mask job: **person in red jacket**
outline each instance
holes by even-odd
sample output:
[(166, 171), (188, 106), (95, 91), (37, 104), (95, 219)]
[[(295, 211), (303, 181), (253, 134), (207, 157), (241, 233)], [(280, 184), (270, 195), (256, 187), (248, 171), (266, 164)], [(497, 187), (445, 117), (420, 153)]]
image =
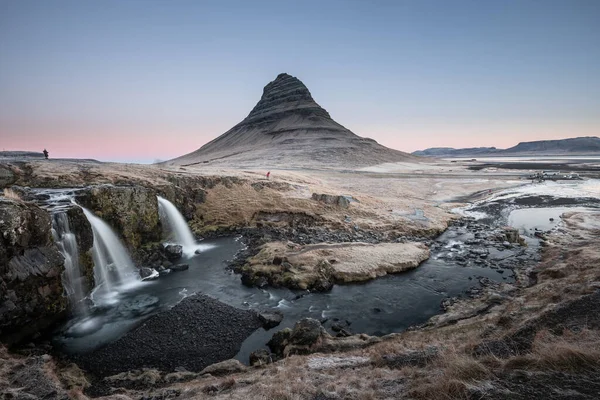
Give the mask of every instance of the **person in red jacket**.
[(270, 172), (269, 170), (266, 174), (267, 181), (270, 177)]

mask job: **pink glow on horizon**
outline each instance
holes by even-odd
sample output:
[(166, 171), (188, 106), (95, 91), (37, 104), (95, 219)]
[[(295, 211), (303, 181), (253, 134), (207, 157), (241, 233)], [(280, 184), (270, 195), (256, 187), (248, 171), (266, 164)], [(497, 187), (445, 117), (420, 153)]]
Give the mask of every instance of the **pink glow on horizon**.
[[(110, 125), (91, 127), (80, 124), (73, 126), (66, 124), (47, 124), (15, 123), (10, 124), (0, 121), (0, 150), (15, 150), (42, 151), (45, 147), (53, 158), (89, 158), (104, 161), (139, 162), (152, 162), (156, 160), (167, 160), (191, 152), (227, 130), (221, 127), (235, 124), (226, 122), (201, 129), (181, 127), (149, 126), (125, 126), (121, 127)], [(373, 138), (383, 145), (403, 151), (410, 152), (431, 147), (489, 147), (508, 148), (522, 141), (559, 139), (582, 136), (597, 136), (600, 131), (599, 127), (594, 123), (568, 124), (491, 124), (479, 123), (470, 125), (454, 124), (435, 124), (417, 124), (397, 126), (355, 126), (351, 128), (357, 135)]]

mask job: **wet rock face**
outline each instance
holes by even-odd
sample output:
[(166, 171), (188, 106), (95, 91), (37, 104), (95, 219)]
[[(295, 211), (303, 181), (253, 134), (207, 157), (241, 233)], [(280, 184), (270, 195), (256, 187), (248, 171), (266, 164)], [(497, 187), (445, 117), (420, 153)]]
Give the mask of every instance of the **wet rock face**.
[(181, 245), (176, 245), (170, 244), (165, 247), (164, 251), (166, 256), (168, 260), (173, 261), (177, 260), (181, 258), (183, 253), (182, 254), (183, 249)]
[(89, 188), (78, 195), (76, 199), (81, 205), (89, 209), (112, 226), (115, 231), (122, 235), (123, 240), (130, 249), (136, 248), (143, 244), (160, 240), (161, 232), (156, 194), (153, 190), (140, 186), (117, 187), (108, 185)]
[(11, 343), (19, 341), (30, 335), (40, 331), (64, 316), (67, 306), (67, 301), (63, 294), (61, 275), (64, 269), (64, 259), (52, 242), (50, 214), (35, 205), (6, 199), (0, 199), (0, 336), (4, 341)]
[(88, 292), (92, 290), (95, 286), (94, 277), (94, 265), (92, 256), (93, 238), (93, 233), (91, 225), (80, 207), (75, 206), (67, 209), (67, 215), (71, 232), (75, 235), (78, 247), (80, 272), (85, 279), (84, 284)]

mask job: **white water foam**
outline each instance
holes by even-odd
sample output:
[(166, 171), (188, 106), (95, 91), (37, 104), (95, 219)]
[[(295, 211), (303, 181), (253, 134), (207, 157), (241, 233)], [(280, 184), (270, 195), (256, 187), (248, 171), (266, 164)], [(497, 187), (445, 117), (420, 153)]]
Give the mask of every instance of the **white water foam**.
[(191, 257), (197, 252), (202, 252), (214, 247), (213, 245), (199, 244), (194, 237), (194, 236), (183, 216), (173, 203), (157, 195), (160, 211), (160, 216), (163, 227), (168, 229), (167, 233), (171, 235), (175, 243), (182, 246), (183, 253), (187, 258)]

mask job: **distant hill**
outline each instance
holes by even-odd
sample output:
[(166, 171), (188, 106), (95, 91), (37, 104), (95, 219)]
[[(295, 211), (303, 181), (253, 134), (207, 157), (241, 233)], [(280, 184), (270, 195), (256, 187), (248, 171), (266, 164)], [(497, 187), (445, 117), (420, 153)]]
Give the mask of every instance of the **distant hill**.
[(573, 138), (557, 140), (550, 140), (526, 142), (522, 142), (515, 146), (505, 150), (504, 153), (550, 153), (553, 155), (557, 155), (565, 153), (578, 153), (583, 154), (596, 153), (600, 153), (600, 138), (596, 137), (579, 137), (577, 138)]
[(596, 137), (580, 137), (565, 139), (522, 142), (517, 145), (507, 149), (497, 149), (493, 147), (465, 148), (458, 149), (445, 147), (441, 148), (431, 148), (413, 152), (413, 155), (429, 157), (463, 157), (486, 156), (493, 156), (544, 155), (587, 155), (600, 154), (600, 138)]
[(0, 158), (14, 159), (33, 158), (43, 158), (44, 156), (42, 152), (22, 151), (0, 151)]
[(268, 168), (296, 166), (305, 167), (338, 167), (347, 168), (369, 166), (387, 162), (408, 161), (418, 161), (418, 157), (380, 145), (375, 140), (358, 136), (332, 119), (328, 112), (316, 103), (307, 87), (297, 78), (284, 73), (277, 76), (275, 80), (265, 86), (260, 100), (245, 119), (225, 133), (193, 152), (166, 162), (167, 165), (196, 165), (200, 164), (221, 165), (228, 167), (254, 167), (258, 166)]
[(412, 152), (413, 155), (429, 157), (459, 157), (476, 155), (483, 154), (489, 154), (494, 153), (499, 150), (494, 147), (488, 147), (468, 148), (458, 149), (446, 147), (441, 147), (437, 148), (431, 148), (419, 151)]

